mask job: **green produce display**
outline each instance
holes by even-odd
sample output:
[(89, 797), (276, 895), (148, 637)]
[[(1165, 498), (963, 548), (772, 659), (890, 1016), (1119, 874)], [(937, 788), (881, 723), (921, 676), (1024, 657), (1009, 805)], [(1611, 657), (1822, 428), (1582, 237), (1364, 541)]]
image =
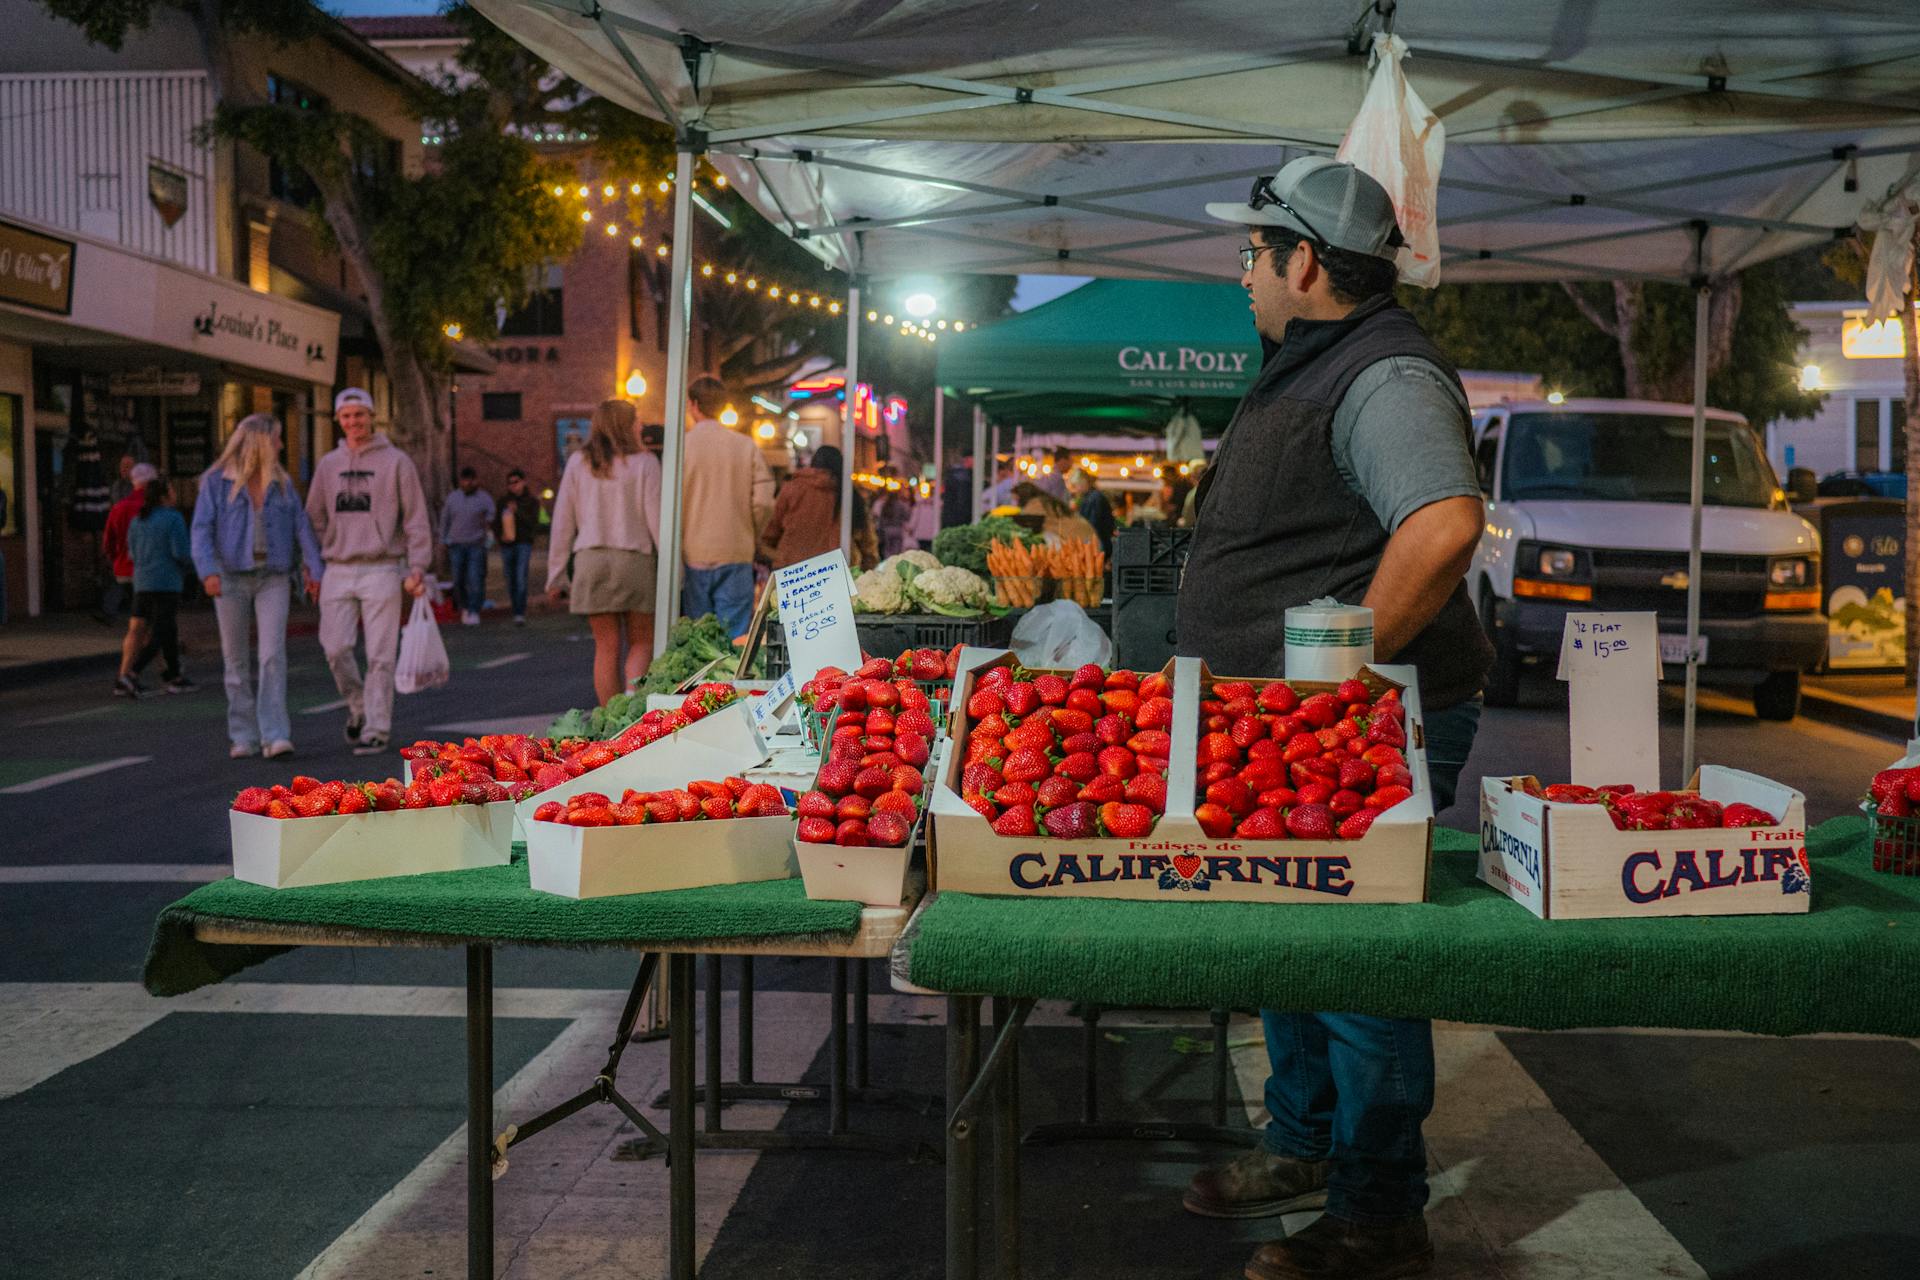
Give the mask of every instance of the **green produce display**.
[[(602, 707), (573, 709), (558, 717), (549, 730), (549, 736), (582, 737), (598, 742), (615, 736), (645, 713), (648, 695), (671, 692), (717, 658), (725, 660), (712, 675), (718, 679), (731, 679), (738, 652), (724, 626), (711, 613), (696, 620), (683, 617), (674, 622), (668, 648), (654, 661), (646, 676), (634, 684), (630, 691), (616, 695)], [(759, 678), (764, 660), (757, 656), (749, 678)]]
[(1040, 545), (1044, 540), (1042, 535), (1007, 517), (990, 516), (970, 525), (949, 527), (941, 530), (934, 539), (933, 553), (942, 564), (964, 568), (983, 578), (991, 576), (987, 561), (987, 547), (996, 537), (1006, 543), (1019, 542), (1028, 545)]

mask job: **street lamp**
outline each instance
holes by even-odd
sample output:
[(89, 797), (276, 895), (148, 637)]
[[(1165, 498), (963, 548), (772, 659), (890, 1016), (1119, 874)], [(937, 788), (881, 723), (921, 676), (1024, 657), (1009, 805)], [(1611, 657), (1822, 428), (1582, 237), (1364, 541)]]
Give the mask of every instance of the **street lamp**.
[(922, 291), (911, 294), (904, 299), (902, 304), (907, 313), (918, 318), (929, 317), (937, 308), (938, 302), (933, 294)]
[(646, 394), (648, 387), (647, 382), (642, 373), (637, 370), (630, 373), (624, 383), (624, 389), (627, 396), (637, 398)]

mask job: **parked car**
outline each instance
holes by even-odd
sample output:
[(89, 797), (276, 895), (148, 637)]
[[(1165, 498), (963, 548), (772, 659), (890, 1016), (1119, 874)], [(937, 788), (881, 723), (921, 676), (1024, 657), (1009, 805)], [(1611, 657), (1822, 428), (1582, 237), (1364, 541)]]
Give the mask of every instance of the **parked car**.
[(1907, 477), (1903, 472), (1855, 471), (1838, 471), (1819, 478), (1815, 494), (1819, 497), (1869, 497), (1902, 500), (1906, 497)]
[[(1657, 613), (1664, 677), (1684, 679), (1693, 412), (1691, 406), (1643, 401), (1590, 399), (1510, 403), (1483, 409), (1474, 418), (1476, 460), (1489, 514), (1467, 578), (1497, 656), (1485, 690), (1489, 705), (1512, 705), (1526, 663), (1559, 655), (1565, 615), (1572, 611), (1652, 611)], [(1801, 673), (1813, 670), (1826, 650), (1827, 623), (1820, 611), (1819, 537), (1813, 526), (1792, 512), (1758, 438), (1739, 414), (1709, 409), (1706, 430), (1700, 635), (1702, 681), (1749, 689), (1760, 719), (1790, 720), (1798, 710)]]

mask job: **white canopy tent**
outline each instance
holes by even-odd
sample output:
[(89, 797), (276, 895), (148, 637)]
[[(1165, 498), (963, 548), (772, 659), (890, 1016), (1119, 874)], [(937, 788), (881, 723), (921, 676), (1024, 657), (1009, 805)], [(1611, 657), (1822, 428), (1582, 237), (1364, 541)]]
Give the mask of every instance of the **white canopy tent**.
[[(666, 480), (676, 492), (689, 286), (686, 208), (693, 155), (704, 152), (766, 216), (854, 280), (928, 272), (1057, 273), (1217, 280), (1237, 278), (1233, 230), (1204, 219), (1204, 202), (1243, 197), (1251, 180), (1297, 154), (1335, 148), (1365, 90), (1371, 34), (1390, 27), (1410, 45), (1406, 76), (1448, 129), (1438, 213), (1446, 281), (1632, 278), (1694, 283), (1851, 232), (1861, 214), (1920, 173), (1920, 25), (1911, 0), (1794, 4), (1731, 0), (1443, 0), (1274, 4), (1269, 0), (1033, 4), (1027, 0), (786, 0), (476, 0), (492, 21), (600, 94), (675, 127), (682, 155), (676, 201)], [(1700, 477), (1705, 369), (1696, 367), (1695, 511), (1688, 635), (1698, 635)], [(660, 589), (670, 617), (678, 540), (677, 497), (664, 502)], [(855, 295), (848, 310), (850, 382), (863, 314)], [(1685, 757), (1692, 769), (1694, 665), (1689, 661)]]

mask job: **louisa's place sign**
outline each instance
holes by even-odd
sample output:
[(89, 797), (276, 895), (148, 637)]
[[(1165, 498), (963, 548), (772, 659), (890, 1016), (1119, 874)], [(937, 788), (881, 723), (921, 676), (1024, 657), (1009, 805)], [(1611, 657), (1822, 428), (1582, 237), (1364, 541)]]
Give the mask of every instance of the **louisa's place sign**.
[(1257, 346), (1231, 347), (1168, 344), (1164, 345), (1126, 345), (1118, 348), (1115, 359), (1128, 387), (1142, 392), (1236, 396), (1244, 393), (1259, 365)]

